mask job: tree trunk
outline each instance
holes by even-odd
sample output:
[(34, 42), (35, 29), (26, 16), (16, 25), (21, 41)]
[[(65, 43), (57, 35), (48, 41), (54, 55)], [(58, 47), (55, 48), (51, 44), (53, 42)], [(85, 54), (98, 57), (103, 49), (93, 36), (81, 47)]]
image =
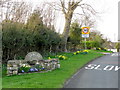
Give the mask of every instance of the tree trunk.
[(117, 47), (117, 51), (118, 53), (120, 49), (118, 48)]
[(64, 43), (64, 51), (67, 52), (67, 41), (70, 29), (70, 26), (72, 17), (72, 13), (70, 13), (70, 14), (65, 16), (65, 23), (63, 35)]
[(50, 45), (50, 54), (52, 51), (52, 45)]

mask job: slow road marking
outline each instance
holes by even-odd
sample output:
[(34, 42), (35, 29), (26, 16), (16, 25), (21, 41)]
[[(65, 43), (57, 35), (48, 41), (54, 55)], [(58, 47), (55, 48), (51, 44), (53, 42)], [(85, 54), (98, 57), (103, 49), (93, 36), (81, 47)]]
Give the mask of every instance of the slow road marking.
[(90, 70), (97, 70), (110, 71), (118, 71), (120, 68), (120, 67), (112, 65), (107, 65), (103, 67), (100, 65), (94, 64), (90, 64), (86, 66), (85, 69)]
[(110, 56), (120, 56), (120, 52), (119, 54), (117, 53), (115, 53)]

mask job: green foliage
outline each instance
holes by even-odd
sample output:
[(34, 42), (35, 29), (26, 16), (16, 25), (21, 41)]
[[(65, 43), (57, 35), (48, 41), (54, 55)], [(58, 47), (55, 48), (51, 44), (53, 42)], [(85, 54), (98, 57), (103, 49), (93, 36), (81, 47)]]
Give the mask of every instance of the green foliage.
[(25, 36), (25, 31), (27, 31), (23, 29), (24, 25), (20, 23), (10, 21), (6, 20), (4, 22), (3, 20), (2, 27), (3, 25), (2, 31), (3, 29), (3, 39), (2, 37), (3, 42), (2, 46), (3, 50), (3, 59), (9, 59), (7, 58), (11, 59), (14, 58), (15, 52), (17, 54), (24, 45), (26, 41)]
[[(100, 47), (99, 42), (95, 41), (86, 41), (86, 44), (87, 48), (90, 49), (95, 47), (99, 47), (99, 45)], [(82, 45), (84, 45), (85, 43), (85, 41), (82, 41)]]
[(115, 47), (117, 48), (115, 49), (120, 49), (120, 43), (116, 43)]
[[(71, 50), (72, 47), (74, 52), (78, 46), (79, 49), (80, 48), (84, 48), (84, 46), (85, 42), (83, 41), (82, 40), (81, 33), (81, 29), (79, 25), (79, 23), (77, 23), (76, 21), (72, 23), (70, 29), (70, 31), (68, 41), (68, 45)], [(105, 45), (103, 45), (106, 41), (107, 43), (106, 39), (103, 39), (102, 34), (99, 33), (101, 32), (95, 31), (94, 32), (90, 32), (90, 36), (91, 37), (87, 38), (86, 44), (88, 49), (100, 47), (101, 48), (105, 47)]]
[[(87, 38), (86, 44), (88, 49), (95, 48), (103, 48), (108, 45), (108, 43), (107, 39), (103, 39), (102, 34), (99, 33), (101, 32), (93, 31), (95, 32), (90, 32), (90, 36), (91, 37)], [(81, 43), (83, 47), (85, 42), (83, 40)]]
[(81, 51), (77, 51), (73, 53), (73, 55), (82, 54), (88, 54), (89, 50), (83, 50)]
[(46, 52), (56, 52), (61, 49), (59, 48), (62, 47), (63, 40), (60, 35), (53, 30), (52, 30), (43, 24), (42, 20), (39, 15), (38, 13), (33, 13), (32, 16), (29, 17), (27, 24), (23, 24), (18, 22), (14, 22), (9, 20), (4, 20), (2, 23), (3, 29), (2, 27), (3, 33), (3, 46), (2, 44), (3, 50), (3, 62), (7, 63), (6, 62), (11, 59), (12, 61), (15, 57), (15, 59), (20, 59), (20, 57), (25, 57), (25, 56), (28, 52), (35, 51), (39, 52), (43, 55), (46, 55)]
[(60, 59), (58, 60), (65, 60), (69, 58), (63, 55), (58, 55), (60, 56), (56, 56)]
[(68, 44), (68, 48), (71, 52), (71, 50), (75, 51), (77, 47), (80, 43), (81, 39), (82, 41), (81, 34), (81, 29), (78, 22), (77, 23), (76, 21), (72, 23), (70, 29), (70, 31), (68, 39), (68, 43), (67, 46)]
[(81, 35), (81, 30), (78, 23), (76, 22), (72, 23), (71, 25), (69, 37), (69, 41), (73, 44), (77, 45), (80, 44), (81, 37), (80, 39)]
[[(62, 88), (65, 81), (73, 75), (76, 71), (82, 67), (87, 63), (97, 57), (102, 56), (102, 54), (98, 53), (94, 52), (96, 51), (91, 51), (90, 53), (86, 55), (87, 56), (81, 54), (72, 56), (72, 57), (68, 59), (70, 60), (62, 60), (60, 61), (61, 67), (60, 69), (55, 70), (51, 72), (43, 73), (34, 73), (22, 75), (12, 76), (8, 76), (10, 77), (5, 76), (2, 80), (3, 80), (3, 88)], [(66, 56), (70, 56), (73, 54), (71, 53), (65, 53)]]
[(120, 46), (120, 42), (116, 43), (115, 47), (117, 50), (117, 52), (119, 52)]
[(7, 65), (6, 64), (2, 64), (2, 77), (6, 76), (7, 74)]
[(30, 68), (31, 67), (20, 67), (18, 71), (20, 73), (24, 72), (28, 72)]
[(43, 23), (42, 18), (38, 12), (34, 12), (28, 19), (27, 21), (26, 28), (27, 28), (33, 31), (39, 27), (43, 27)]

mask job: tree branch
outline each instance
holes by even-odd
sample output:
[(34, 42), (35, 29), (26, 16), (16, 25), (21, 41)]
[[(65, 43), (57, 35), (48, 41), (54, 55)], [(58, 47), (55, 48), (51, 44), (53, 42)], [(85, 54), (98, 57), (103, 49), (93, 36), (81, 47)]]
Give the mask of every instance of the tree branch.
[(76, 2), (74, 1), (72, 2), (71, 7), (73, 10), (78, 6), (81, 1), (82, 3), (82, 0)]
[(65, 2), (61, 0), (60, 1), (62, 8), (63, 13), (66, 15), (65, 6)]
[(73, 14), (77, 14), (81, 16), (84, 16), (84, 14), (77, 13), (73, 13)]
[[(77, 6), (80, 6), (83, 10), (86, 6), (86, 9), (92, 13), (92, 14), (96, 14), (97, 12), (93, 9), (91, 5), (83, 3), (83, 4)], [(85, 13), (84, 10), (83, 12)], [(91, 10), (90, 11), (90, 9), (91, 9)]]

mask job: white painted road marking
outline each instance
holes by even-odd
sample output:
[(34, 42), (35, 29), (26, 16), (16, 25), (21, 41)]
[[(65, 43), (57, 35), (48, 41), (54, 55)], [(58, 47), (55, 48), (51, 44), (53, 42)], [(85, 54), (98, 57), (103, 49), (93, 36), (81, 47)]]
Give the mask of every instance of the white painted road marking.
[(115, 67), (111, 65), (107, 65), (103, 70), (108, 71), (110, 71)]
[(90, 64), (86, 66), (85, 69), (90, 70), (94, 70), (92, 69), (97, 70), (110, 71), (114, 70), (112, 71), (118, 71), (120, 68), (120, 67), (112, 65), (110, 65), (104, 66), (102, 69), (101, 65), (94, 64)]
[(120, 56), (120, 54), (116, 53), (115, 53), (110, 56)]

